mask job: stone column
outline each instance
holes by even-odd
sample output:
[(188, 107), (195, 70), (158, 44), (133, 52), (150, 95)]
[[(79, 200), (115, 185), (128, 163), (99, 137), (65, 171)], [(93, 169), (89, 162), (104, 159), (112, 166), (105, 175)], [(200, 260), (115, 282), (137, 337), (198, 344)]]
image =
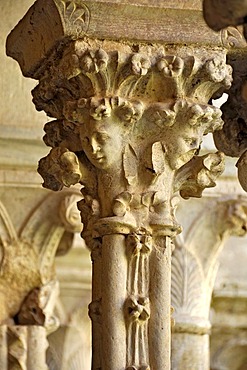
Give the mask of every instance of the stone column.
[[(172, 239), (182, 230), (175, 217), (177, 192), (183, 197), (200, 196), (204, 188), (215, 186), (215, 179), (223, 171), (223, 156), (220, 152), (198, 156), (203, 135), (222, 128), (221, 111), (207, 103), (213, 95), (230, 87), (231, 81), (231, 67), (226, 64), (225, 50), (214, 33), (209, 31), (203, 23), (199, 3), (180, 10), (181, 2), (175, 1), (166, 8), (159, 1), (145, 8), (142, 0), (123, 4), (114, 2), (50, 0), (45, 6), (43, 0), (38, 0), (8, 38), (7, 52), (20, 63), (24, 75), (37, 79), (39, 83), (33, 91), (33, 100), (38, 110), (43, 110), (56, 119), (45, 125), (45, 143), (52, 148), (48, 156), (40, 160), (39, 172), (45, 180), (43, 186), (56, 191), (80, 182), (83, 200), (78, 203), (84, 228), (82, 235), (92, 252), (93, 268), (93, 299), (89, 309), (93, 324), (93, 370), (170, 370), (170, 321), (171, 249)], [(191, 29), (190, 19), (193, 13), (192, 21), (203, 27), (204, 35)], [(205, 40), (214, 45), (213, 49), (201, 45)], [(30, 47), (35, 44), (35, 53), (30, 54)]]
[(206, 370), (210, 368), (209, 336), (211, 327), (209, 316), (211, 298), (218, 266), (218, 257), (226, 241), (231, 235), (240, 236), (244, 236), (246, 232), (247, 218), (247, 202), (245, 198), (229, 196), (229, 199), (205, 199), (203, 209), (200, 215), (196, 214), (194, 219), (191, 219), (188, 228), (188, 232), (184, 234), (184, 238), (175, 240), (175, 250), (173, 254), (172, 265), (172, 305), (175, 310), (174, 315), (175, 323), (172, 336), (172, 370), (190, 370), (192, 362), (195, 369)]
[(11, 326), (3, 325), (0, 328), (0, 343), (1, 365), (1, 370), (48, 370), (46, 363), (46, 356), (45, 356), (48, 343), (46, 339), (46, 328), (39, 326), (19, 326), (15, 325)]

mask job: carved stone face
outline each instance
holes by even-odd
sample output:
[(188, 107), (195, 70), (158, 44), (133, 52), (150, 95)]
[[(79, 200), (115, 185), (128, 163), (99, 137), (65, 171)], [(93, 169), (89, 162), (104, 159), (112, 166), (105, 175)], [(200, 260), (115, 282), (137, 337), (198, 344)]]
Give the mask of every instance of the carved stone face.
[(193, 129), (187, 129), (182, 135), (180, 131), (175, 132), (172, 138), (170, 138), (169, 142), (165, 144), (167, 157), (170, 165), (173, 170), (177, 170), (192, 159), (194, 155), (199, 148), (201, 141), (201, 135)]
[(120, 167), (122, 163), (123, 139), (123, 133), (119, 125), (113, 122), (111, 117), (103, 119), (99, 121), (92, 119), (88, 122), (85, 125), (81, 130), (80, 135), (83, 149), (85, 153), (89, 160), (96, 168), (106, 170), (112, 169), (116, 169)]

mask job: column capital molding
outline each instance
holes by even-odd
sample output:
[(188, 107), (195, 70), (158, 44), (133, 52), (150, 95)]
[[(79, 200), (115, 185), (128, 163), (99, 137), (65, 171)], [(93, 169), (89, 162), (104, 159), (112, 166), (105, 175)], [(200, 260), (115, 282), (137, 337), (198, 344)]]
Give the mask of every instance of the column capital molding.
[[(220, 109), (208, 104), (208, 100), (216, 93), (230, 87), (231, 81), (231, 67), (226, 64), (224, 51), (216, 48), (213, 52), (199, 47), (148, 45), (143, 44), (132, 46), (126, 43), (84, 39), (70, 42), (61, 53), (52, 54), (37, 73), (40, 82), (33, 91), (33, 100), (38, 110), (43, 110), (57, 119), (46, 124), (44, 142), (52, 148), (48, 156), (40, 161), (39, 172), (44, 179), (44, 186), (53, 190), (59, 190), (64, 186), (69, 186), (80, 182), (83, 186), (84, 200), (79, 204), (86, 232), (88, 221), (88, 210), (91, 209), (91, 225), (99, 235), (114, 233), (142, 233), (144, 229), (150, 234), (157, 232), (172, 236), (180, 231), (173, 214), (172, 200), (177, 190), (186, 199), (192, 196), (200, 197), (204, 188), (215, 186), (215, 179), (224, 170), (222, 153), (209, 154), (201, 157), (197, 155), (203, 135), (221, 128), (223, 124)], [(117, 183), (115, 176), (116, 172), (120, 175)]]
[[(226, 48), (221, 36), (208, 30), (202, 22), (202, 12), (195, 6), (169, 1), (166, 7), (158, 0), (149, 5), (145, 0), (124, 3), (109, 1), (77, 1), (49, 0), (43, 9), (44, 0), (38, 0), (8, 38), (7, 53), (18, 61), (24, 75), (40, 81), (32, 93), (37, 110), (43, 110), (56, 120), (46, 123), (44, 142), (52, 148), (47, 157), (40, 159), (38, 171), (44, 179), (43, 186), (56, 191), (80, 183), (83, 198), (78, 204), (84, 229), (82, 234), (92, 252), (93, 266), (93, 288), (90, 312), (93, 322), (93, 369), (145, 369), (170, 370), (170, 337), (171, 315), (170, 299), (172, 238), (182, 230), (175, 217), (179, 194), (186, 199), (192, 196), (200, 197), (205, 188), (215, 186), (215, 180), (223, 170), (223, 154), (219, 152), (198, 156), (203, 136), (222, 128), (221, 110), (209, 104), (210, 99), (230, 88), (232, 68), (226, 64)], [(38, 47), (30, 58), (33, 42)], [(197, 26), (201, 32), (194, 32)]]
[[(240, 35), (236, 36), (225, 32), (219, 33), (213, 31), (208, 28), (203, 18), (201, 5), (201, 1), (187, 1), (184, 5), (178, 0), (162, 2), (160, 0), (152, 1), (152, 4), (144, 0), (128, 1), (124, 2), (104, 0), (89, 0), (85, 1), (79, 0), (37, 0), (9, 36), (7, 42), (7, 54), (18, 61), (25, 76), (33, 77), (36, 70), (43, 62), (55, 47), (63, 48), (69, 40), (87, 37), (109, 40), (129, 40), (132, 44), (145, 42), (150, 43), (200, 45), (218, 46), (229, 49), (243, 47), (239, 40)], [(30, 49), (34, 50), (30, 57), (29, 53)]]
[(203, 317), (199, 317), (187, 315), (179, 315), (174, 314), (175, 325), (172, 330), (173, 333), (180, 333), (195, 334), (199, 335), (210, 334), (211, 329), (211, 325), (209, 320), (208, 320)]

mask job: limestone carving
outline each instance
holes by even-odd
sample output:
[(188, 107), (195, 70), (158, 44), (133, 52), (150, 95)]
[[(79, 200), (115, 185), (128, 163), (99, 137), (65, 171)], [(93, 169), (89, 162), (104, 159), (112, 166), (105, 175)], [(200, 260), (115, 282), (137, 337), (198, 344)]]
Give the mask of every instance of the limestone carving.
[[(45, 353), (48, 346), (48, 343), (46, 339), (46, 332), (44, 328), (39, 326), (11, 326), (3, 325), (0, 327), (1, 349), (1, 369), (5, 370), (9, 369), (12, 370), (16, 369), (21, 370), (33, 370), (37, 369), (44, 370), (48, 370), (46, 363)], [(39, 343), (37, 344), (37, 339)]]
[[(225, 124), (222, 131), (214, 134), (215, 143), (218, 149), (231, 156), (240, 157), (237, 163), (239, 180), (245, 192), (247, 188), (246, 173), (247, 168), (245, 159), (246, 143), (246, 58), (244, 50), (246, 47), (246, 26), (247, 2), (244, 0), (233, 1), (209, 0), (204, 0), (203, 5), (204, 13), (204, 17), (209, 26), (216, 31), (226, 28), (222, 32), (222, 39), (223, 43), (229, 50), (229, 63), (233, 66), (234, 72), (234, 82), (229, 92), (229, 98), (227, 102), (223, 107), (223, 116)], [(232, 48), (239, 49), (237, 51), (231, 50)], [(243, 25), (243, 31), (240, 26), (232, 26)]]
[(214, 187), (216, 185), (215, 180), (224, 170), (224, 156), (222, 152), (212, 154), (208, 154), (204, 156), (191, 158), (193, 159), (185, 165), (178, 175), (177, 182), (180, 186), (180, 194), (185, 200), (192, 196), (197, 197), (202, 197), (202, 191), (206, 188)]
[[(83, 198), (78, 204), (84, 226), (83, 235), (92, 252), (94, 276), (100, 276), (104, 235), (119, 234), (128, 235), (126, 240), (128, 272), (126, 276), (126, 294), (124, 301), (127, 358), (125, 368), (156, 367), (164, 366), (149, 357), (149, 331), (151, 310), (149, 297), (156, 283), (151, 282), (150, 271), (153, 239), (155, 235), (173, 236), (181, 230), (174, 216), (173, 196), (178, 190), (185, 199), (191, 196), (200, 197), (204, 188), (215, 186), (215, 179), (223, 170), (223, 155), (219, 153), (199, 157), (198, 152), (202, 136), (222, 127), (221, 113), (219, 109), (208, 105), (207, 101), (218, 89), (229, 88), (231, 81), (231, 69), (218, 54), (212, 58), (177, 55), (156, 47), (152, 49), (142, 46), (138, 53), (133, 53), (127, 45), (124, 50), (116, 51), (105, 42), (94, 47), (80, 40), (70, 44), (59, 64), (47, 71), (46, 76), (33, 91), (34, 101), (37, 107), (56, 117), (57, 121), (49, 122), (46, 127), (45, 142), (52, 147), (50, 154), (40, 161), (39, 170), (45, 181), (43, 185), (54, 190), (79, 182), (83, 185), (82, 192)], [(90, 309), (90, 314), (96, 331), (104, 316), (104, 306), (99, 310), (97, 302), (102, 302), (102, 287), (96, 289)], [(96, 347), (93, 368), (102, 367), (101, 349)], [(116, 367), (116, 359), (112, 358), (104, 367)], [(66, 79), (63, 86), (56, 87), (62, 74)], [(95, 343), (99, 343), (99, 334), (95, 333)], [(56, 140), (53, 139), (53, 132), (57, 132)]]
[(242, 30), (241, 26), (236, 27), (230, 26), (226, 28), (224, 28), (221, 32), (222, 43), (227, 49), (231, 50), (233, 48), (237, 48), (235, 49), (241, 48), (245, 48), (247, 44), (246, 45), (246, 40), (243, 34), (243, 30)]
[(54, 314), (54, 309), (58, 295), (58, 281), (53, 281), (39, 288), (34, 288), (28, 295), (25, 299), (18, 314), (16, 319), (18, 324), (25, 325), (40, 325), (45, 327), (48, 333), (49, 333), (57, 329), (59, 325), (59, 321)]
[(247, 121), (246, 114), (247, 110), (246, 97), (246, 62), (244, 54), (236, 58), (235, 54), (229, 56), (229, 62), (233, 65), (234, 71), (233, 75), (234, 81), (230, 90), (227, 102), (222, 107), (224, 123), (223, 129), (214, 133), (214, 140), (216, 145), (219, 150), (224, 152), (227, 155), (234, 157), (240, 157), (236, 165), (238, 169), (238, 175), (240, 183), (245, 191), (247, 187), (245, 174), (246, 172), (246, 167), (245, 154), (247, 145), (246, 140), (246, 119)]
[[(127, 239), (127, 252), (130, 256), (129, 265), (128, 287), (127, 288), (129, 295), (125, 303), (126, 307), (126, 323), (128, 332), (127, 345), (127, 364), (129, 365), (136, 364), (147, 364), (145, 368), (148, 368), (149, 359), (148, 356), (148, 320), (150, 316), (150, 302), (148, 297), (149, 287), (149, 256), (152, 249), (152, 238), (149, 236), (129, 235)], [(143, 344), (140, 347), (139, 343)], [(132, 367), (128, 366), (127, 369)]]
[[(193, 353), (194, 367), (207, 370), (208, 366), (208, 336), (210, 328), (209, 318), (210, 302), (218, 265), (218, 257), (227, 239), (232, 235), (242, 236), (246, 234), (247, 210), (246, 198), (236, 197), (223, 198), (207, 200), (208, 204), (204, 208), (202, 213), (196, 215), (195, 219), (191, 221), (190, 225), (183, 237), (178, 237), (175, 241), (176, 248), (173, 253), (172, 266), (172, 305), (176, 311), (174, 312), (175, 324), (173, 330), (172, 353), (172, 368), (177, 369), (190, 369), (189, 357)], [(183, 339), (183, 346), (181, 349), (181, 335)]]
[[(200, 259), (200, 264), (203, 270), (208, 283), (212, 284), (212, 280), (217, 263), (217, 257), (220, 252), (225, 241), (230, 235), (243, 236), (246, 232), (246, 202), (245, 198), (238, 197), (234, 198), (228, 197), (231, 199), (220, 199), (211, 203), (210, 208), (207, 207), (207, 211), (193, 222), (190, 228), (184, 237), (186, 241), (186, 249)], [(198, 241), (201, 237), (201, 233), (200, 228), (203, 226), (202, 217), (205, 222), (210, 222), (211, 227), (207, 228), (211, 231), (207, 231), (208, 235), (207, 239), (208, 243), (204, 243), (204, 249), (199, 251), (200, 245)], [(205, 304), (204, 305), (204, 309), (209, 308), (211, 294), (209, 294)]]
[[(178, 192), (186, 198), (194, 196), (199, 197), (205, 188), (215, 186), (215, 179), (223, 171), (223, 157), (221, 153), (199, 156), (200, 146), (203, 136), (222, 128), (221, 110), (208, 104), (214, 95), (230, 88), (232, 80), (232, 68), (226, 64), (226, 55), (222, 47), (217, 46), (213, 50), (206, 47), (138, 42), (114, 40), (110, 37), (90, 38), (93, 32), (90, 26), (87, 35), (83, 35), (87, 20), (87, 7), (93, 9), (93, 2), (68, 2), (56, 0), (64, 30), (71, 23), (71, 33), (65, 31), (66, 39), (52, 38), (53, 47), (44, 55), (24, 68), (28, 75), (40, 81), (32, 92), (34, 105), (56, 119), (45, 125), (45, 143), (52, 148), (47, 157), (40, 159), (39, 172), (44, 180), (43, 186), (56, 191), (79, 182), (83, 199), (78, 204), (83, 224), (82, 235), (92, 252), (93, 268), (92, 302), (88, 308), (93, 321), (93, 350), (92, 369), (170, 370), (170, 341), (171, 309), (170, 298), (172, 238), (182, 231), (175, 217)], [(91, 27), (95, 20), (96, 14), (91, 14), (89, 22)], [(83, 25), (82, 30), (76, 29), (80, 21)], [(97, 1), (98, 10), (104, 5)], [(11, 36), (7, 44), (11, 50)], [(18, 26), (17, 39), (22, 26)]]
[[(22, 324), (41, 325), (47, 326), (47, 330), (52, 330), (53, 324), (53, 320), (52, 313), (56, 297), (57, 285), (55, 278), (54, 261), (56, 253), (61, 253), (61, 248), (65, 253), (64, 242), (66, 235), (75, 231), (75, 222), (78, 231), (78, 216), (69, 221), (67, 216), (71, 206), (68, 200), (69, 196), (74, 202), (81, 197), (76, 193), (62, 194), (55, 198), (52, 202), (50, 196), (40, 205), (33, 212), (26, 223), (23, 227), (21, 233), (17, 235), (7, 212), (2, 204), (0, 205), (1, 215), (1, 249), (2, 253), (1, 270), (1, 278), (0, 321), (2, 324), (13, 318), (17, 315), (17, 321)], [(60, 216), (62, 208), (64, 210), (62, 217)], [(57, 206), (57, 213), (53, 211)], [(12, 297), (11, 301), (8, 296)]]
[[(151, 228), (158, 227), (160, 217), (155, 211), (149, 226), (147, 221), (139, 222), (136, 206), (145, 210), (147, 199), (152, 209), (161, 208), (161, 204), (165, 205), (163, 212), (167, 212), (167, 227), (175, 221), (168, 221), (170, 211), (169, 200), (170, 196), (163, 191), (156, 191), (165, 180), (165, 173), (177, 171), (193, 157), (199, 147), (202, 135), (222, 127), (221, 114), (218, 108), (208, 106), (206, 102), (212, 94), (223, 87), (228, 88), (231, 82), (231, 68), (225, 65), (220, 55), (206, 60), (193, 57), (185, 57), (167, 53), (161, 48), (143, 48), (137, 53), (132, 53), (128, 46), (121, 52), (112, 51), (107, 43), (88, 47), (87, 43), (80, 40), (70, 44), (64, 52), (64, 56), (56, 67), (52, 64), (46, 75), (34, 91), (34, 101), (38, 109), (42, 109), (59, 119), (48, 124), (46, 131), (45, 142), (53, 147), (47, 158), (40, 161), (39, 171), (45, 179), (44, 186), (57, 190), (80, 181), (84, 186), (83, 193), (85, 206), (89, 195), (99, 203), (100, 211), (103, 217), (124, 217), (126, 221), (132, 217), (132, 229), (139, 227)], [(145, 191), (139, 200), (137, 194), (142, 182), (146, 183)], [(182, 127), (185, 116), (188, 123), (181, 133), (181, 138), (177, 138), (179, 127)], [(207, 88), (199, 103), (200, 92), (205, 84), (202, 79), (207, 80)], [(57, 87), (58, 81), (64, 73), (67, 82)], [(65, 130), (71, 137), (70, 142), (63, 139)], [(120, 181), (113, 181), (116, 170), (120, 175)], [(55, 142), (53, 138), (55, 130), (59, 133)], [(151, 80), (156, 89), (151, 91)], [(156, 102), (162, 94), (161, 103)], [(148, 129), (149, 135), (143, 136)], [(172, 96), (176, 96), (176, 100), (172, 100)], [(97, 182), (101, 187), (97, 189)], [(73, 133), (69, 130), (74, 127)]]
[(85, 4), (84, 4), (80, 1), (75, 1), (71, 0), (69, 1), (63, 0), (61, 1), (56, 1), (57, 8), (61, 11), (63, 11), (63, 15), (65, 22), (68, 22), (71, 26), (71, 24), (75, 26), (81, 31), (82, 28), (86, 31), (88, 25), (89, 19), (89, 11)]
[(203, 289), (203, 273), (202, 269), (198, 266), (198, 262), (195, 256), (189, 252), (186, 248), (179, 246), (176, 242), (176, 247), (173, 254), (172, 265), (172, 303), (176, 316), (184, 315), (193, 315), (199, 317), (204, 305), (202, 299), (197, 299), (204, 294)]
[(88, 339), (90, 334), (90, 326), (86, 310), (81, 307), (77, 307), (77, 309), (71, 313), (66, 325), (62, 325), (57, 331), (48, 336), (49, 347), (47, 350), (47, 363), (49, 370), (66, 370), (70, 369), (77, 370), (85, 369), (90, 367), (90, 365), (86, 359), (91, 356), (88, 352), (90, 349), (90, 343)]

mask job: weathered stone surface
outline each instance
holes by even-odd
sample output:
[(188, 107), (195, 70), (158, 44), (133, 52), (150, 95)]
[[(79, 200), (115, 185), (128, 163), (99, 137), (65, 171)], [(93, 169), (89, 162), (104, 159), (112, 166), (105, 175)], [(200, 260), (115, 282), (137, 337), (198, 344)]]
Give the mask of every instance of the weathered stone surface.
[(224, 125), (222, 130), (214, 133), (214, 140), (218, 149), (222, 151), (227, 155), (240, 158), (236, 165), (238, 169), (238, 175), (240, 183), (245, 191), (247, 188), (245, 172), (246, 173), (245, 153), (247, 146), (246, 136), (247, 130), (247, 124), (246, 126), (247, 119), (246, 114), (247, 110), (246, 97), (246, 91), (247, 62), (245, 53), (238, 53), (229, 54), (228, 59), (233, 68), (233, 83), (231, 88), (228, 93), (229, 94), (227, 102), (222, 106)]
[(173, 253), (172, 264), (172, 304), (174, 311), (175, 326), (173, 327), (172, 346), (172, 369), (181, 370), (188, 370), (192, 369), (191, 361), (193, 358), (193, 367), (201, 370), (209, 368), (209, 342), (210, 324), (209, 317), (211, 297), (217, 270), (219, 256), (228, 238), (232, 235), (245, 236), (247, 228), (247, 204), (245, 198), (238, 197), (232, 198), (226, 199), (224, 198), (215, 200), (211, 198), (205, 198), (204, 210), (201, 215), (197, 213), (187, 221), (188, 231), (175, 240), (175, 249)]
[(234, 287), (228, 287), (228, 292), (224, 291), (224, 289), (216, 291), (213, 296), (212, 305), (212, 322), (213, 326), (212, 330), (211, 349), (211, 365), (212, 369), (225, 369), (223, 370), (238, 369), (243, 370), (246, 368), (247, 360), (246, 352), (247, 340), (247, 334), (246, 330), (247, 326), (246, 315), (246, 292), (234, 292)]
[[(11, 0), (7, 2), (4, 1), (0, 3), (0, 9), (3, 21), (1, 22), (0, 43), (1, 47), (0, 60), (0, 70), (5, 72), (1, 74), (0, 87), (0, 114), (1, 128), (0, 132), (1, 142), (1, 150), (3, 145), (6, 147), (5, 155), (1, 152), (0, 156), (6, 156), (6, 151), (8, 154), (8, 159), (13, 158), (20, 164), (20, 159), (23, 156), (19, 153), (14, 155), (14, 153), (19, 140), (23, 140), (26, 145), (26, 152), (29, 145), (27, 139), (36, 140), (36, 145), (42, 145), (41, 139), (42, 135), (43, 123), (46, 120), (44, 112), (37, 113), (30, 99), (30, 91), (35, 87), (35, 81), (30, 79), (24, 79), (20, 74), (20, 70), (18, 64), (13, 60), (7, 57), (5, 52), (7, 36), (11, 30), (23, 16), (23, 15), (32, 4), (34, 0), (22, 0), (18, 2)], [(2, 139), (15, 140), (14, 143), (7, 142), (3, 143)], [(30, 151), (35, 152), (30, 146), (29, 153), (30, 156)]]
[(0, 328), (1, 367), (2, 370), (47, 370), (48, 368), (46, 364), (46, 352), (48, 344), (46, 338), (46, 329), (40, 326), (13, 326), (1, 325)]
[[(24, 75), (33, 76), (34, 71), (44, 60), (45, 56), (60, 40), (60, 48), (65, 44), (69, 38), (75, 39), (87, 36), (94, 38), (131, 40), (153, 42), (177, 43), (179, 38), (179, 42), (190, 44), (198, 43), (202, 44), (206, 42), (215, 45), (222, 45), (221, 37), (206, 26), (201, 14), (201, 4), (199, 0), (183, 2), (182, 6), (179, 0), (166, 2), (156, 1), (149, 2), (140, 0), (132, 1), (71, 1), (51, 0), (44, 2), (44, 0), (37, 0), (26, 15), (25, 20), (16, 27), (15, 32), (9, 36), (7, 44), (7, 53), (19, 62)], [(33, 51), (31, 58), (26, 57), (31, 47)], [(193, 32), (197, 27), (200, 32)]]
[[(217, 31), (228, 26), (232, 26), (222, 32), (227, 32), (231, 34), (230, 38), (235, 45), (242, 50), (235, 52), (230, 51), (228, 61), (233, 66), (234, 74), (234, 82), (229, 92), (229, 97), (228, 101), (223, 108), (223, 118), (225, 123), (222, 131), (215, 133), (214, 137), (217, 148), (228, 155), (232, 156), (241, 157), (236, 165), (238, 168), (238, 176), (240, 183), (246, 192), (247, 186), (246, 172), (247, 168), (245, 157), (247, 145), (246, 140), (246, 134), (247, 130), (246, 125), (246, 77), (247, 73), (246, 68), (247, 63), (246, 58), (246, 50), (246, 42), (239, 37), (239, 33), (240, 27), (231, 27), (243, 24), (243, 33), (246, 39), (246, 26), (245, 22), (247, 13), (247, 2), (243, 0), (234, 1), (208, 0), (204, 0), (203, 5), (204, 17), (209, 26), (213, 29)], [(236, 37), (239, 41), (237, 43), (233, 42)]]
[[(143, 9), (143, 2), (125, 4), (106, 2), (49, 2), (57, 28), (49, 23), (54, 34), (46, 40), (50, 28), (43, 30), (44, 20), (40, 14), (41, 0), (31, 10), (33, 20), (39, 14), (38, 23), (30, 25), (31, 13), (28, 13), (9, 37), (7, 46), (9, 54), (19, 61), (24, 74), (38, 79), (39, 83), (32, 93), (37, 110), (42, 110), (56, 119), (46, 125), (45, 143), (52, 148), (49, 154), (40, 161), (39, 170), (44, 179), (44, 186), (56, 190), (78, 183), (82, 185), (83, 200), (79, 204), (84, 229), (82, 234), (92, 252), (93, 268), (93, 299), (89, 309), (93, 324), (93, 369), (144, 369), (161, 370), (170, 369), (170, 337), (171, 315), (170, 299), (172, 238), (182, 230), (175, 217), (178, 191), (186, 199), (191, 196), (200, 197), (204, 188), (215, 186), (215, 179), (223, 170), (223, 157), (221, 153), (198, 155), (203, 135), (222, 128), (221, 111), (208, 104), (209, 100), (229, 88), (232, 82), (230, 66), (226, 64), (226, 46), (232, 42), (232, 34), (217, 35), (204, 28), (205, 34), (194, 32), (193, 22), (200, 26), (202, 18), (196, 2), (189, 3), (181, 9), (176, 2), (164, 9), (158, 1)], [(33, 58), (29, 58), (31, 36), (35, 29), (37, 48)], [(202, 270), (208, 272), (207, 249), (202, 252)], [(25, 49), (19, 42), (20, 34), (24, 35)], [(199, 45), (206, 40), (213, 48)], [(37, 42), (43, 33), (44, 40), (41, 45)], [(209, 307), (209, 293), (204, 309)], [(207, 328), (201, 324), (206, 339)], [(241, 35), (235, 39), (239, 46)]]
[[(67, 230), (67, 234), (75, 231), (75, 217), (70, 218), (72, 211), (67, 198), (70, 197), (75, 206), (74, 194), (69, 194), (58, 194), (58, 197), (52, 199), (48, 196), (31, 214), (22, 227), (22, 231), (17, 234), (10, 218), (3, 204), (0, 204), (1, 250), (1, 275), (0, 290), (1, 298), (0, 321), (2, 324), (13, 318), (19, 313), (19, 316), (16, 318), (17, 322), (25, 324), (37, 324), (46, 326), (48, 330), (53, 330), (56, 323), (53, 319), (53, 309), (56, 298), (54, 260), (55, 256), (63, 246)], [(76, 227), (78, 231), (78, 219)], [(60, 217), (59, 210), (62, 215)]]

